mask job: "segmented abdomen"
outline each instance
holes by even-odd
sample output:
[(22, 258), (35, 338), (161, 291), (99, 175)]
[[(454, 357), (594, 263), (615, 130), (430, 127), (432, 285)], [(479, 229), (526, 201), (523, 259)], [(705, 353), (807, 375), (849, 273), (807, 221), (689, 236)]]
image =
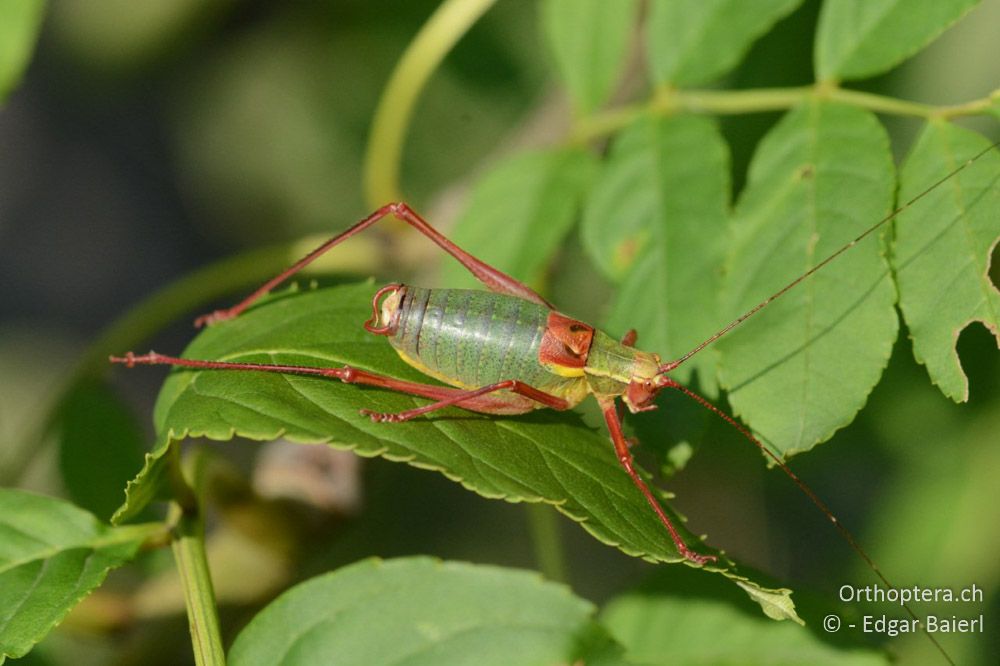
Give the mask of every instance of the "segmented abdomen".
[(477, 388), (508, 379), (516, 379), (542, 390), (554, 390), (570, 381), (547, 370), (538, 360), (538, 352), (550, 310), (545, 307), (517, 297), (476, 290), (428, 289), (407, 285), (399, 310), (395, 331), (389, 338), (391, 345), (430, 374), (450, 383), (470, 388)]

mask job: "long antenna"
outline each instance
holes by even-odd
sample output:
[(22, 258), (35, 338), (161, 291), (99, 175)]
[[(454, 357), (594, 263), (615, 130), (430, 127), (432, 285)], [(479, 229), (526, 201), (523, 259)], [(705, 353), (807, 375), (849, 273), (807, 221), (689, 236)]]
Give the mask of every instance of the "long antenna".
[(734, 320), (676, 360), (668, 363), (664, 366), (666, 371), (672, 370), (711, 344), (819, 270), (888, 222), (892, 220), (945, 182), (949, 180), (984, 155), (1000, 146), (1000, 142), (996, 142), (978, 153), (928, 187), (917, 195), (867, 229), (854, 239), (831, 254), (816, 265), (758, 304)]
[[(781, 458), (752, 434), (749, 429), (739, 423), (732, 417), (700, 395), (671, 379), (667, 378), (664, 386), (681, 392), (721, 418), (738, 431), (774, 462), (799, 488), (826, 517), (830, 520), (841, 535), (850, 546), (866, 563), (887, 588), (896, 589), (871, 557), (862, 547), (851, 531), (838, 520), (826, 503), (822, 501), (806, 483), (799, 478)], [(933, 634), (929, 632), (907, 602), (902, 602), (902, 606), (910, 617), (924, 629), (924, 633), (948, 662), (954, 666), (954, 662)]]
[[(674, 369), (736, 327), (877, 230), (989, 152), (1000, 146), (998, 141), (973, 156), (870, 227), (807, 271), (737, 318), (679, 358), (660, 367), (665, 381), (664, 386), (678, 390), (721, 418), (738, 431), (776, 464), (832, 523), (851, 548), (862, 558), (879, 579), (890, 589), (895, 589), (875, 562), (862, 547), (851, 531), (838, 520), (827, 505), (792, 471), (782, 458), (769, 449), (744, 426), (703, 397), (672, 380), (665, 377), (665, 373)], [(949, 664), (955, 664), (949, 654), (933, 635), (924, 628), (925, 634)], [(904, 603), (903, 607), (912, 619), (919, 622), (918, 618), (909, 605)]]

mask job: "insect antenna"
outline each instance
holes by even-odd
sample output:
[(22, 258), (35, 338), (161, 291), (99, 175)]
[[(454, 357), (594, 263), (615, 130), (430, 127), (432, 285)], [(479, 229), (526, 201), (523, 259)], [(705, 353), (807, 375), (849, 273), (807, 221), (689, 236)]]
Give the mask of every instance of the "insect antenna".
[[(887, 588), (896, 589), (850, 531), (836, 517), (830, 509), (789, 467), (780, 456), (773, 452), (733, 417), (714, 405), (705, 398), (666, 376), (670, 372), (732, 330), (831, 262), (839, 256), (901, 214), (941, 185), (958, 174), (984, 155), (1000, 146), (999, 141), (982, 150), (865, 230), (855, 238), (832, 253), (817, 264), (741, 315), (679, 358), (661, 366), (660, 386), (678, 390), (721, 418), (738, 431), (779, 467), (832, 523), (847, 543), (865, 562), (877, 577)], [(955, 663), (935, 637), (924, 628), (924, 632), (937, 649), (950, 664)], [(923, 626), (909, 604), (903, 603), (903, 607), (911, 618)]]
[[(808, 485), (797, 476), (783, 460), (734, 418), (710, 402), (704, 397), (671, 379), (664, 377), (661, 381), (663, 387), (675, 389), (692, 399), (725, 421), (750, 441), (782, 470), (830, 521), (849, 545), (866, 563), (881, 582), (889, 589), (896, 589), (871, 557), (860, 544), (852, 532), (838, 520), (826, 503), (822, 501)], [(924, 633), (948, 662), (954, 666), (954, 662), (936, 638), (924, 628)], [(924, 626), (907, 602), (901, 602), (902, 606), (910, 617), (922, 627)]]
[(862, 240), (895, 218), (944, 183), (968, 167), (981, 157), (1000, 146), (1000, 142), (996, 142), (973, 156), (902, 205), (897, 208), (849, 242), (773, 294), (744, 313), (679, 358), (666, 364), (665, 371), (671, 371), (736, 327), (828, 264)]

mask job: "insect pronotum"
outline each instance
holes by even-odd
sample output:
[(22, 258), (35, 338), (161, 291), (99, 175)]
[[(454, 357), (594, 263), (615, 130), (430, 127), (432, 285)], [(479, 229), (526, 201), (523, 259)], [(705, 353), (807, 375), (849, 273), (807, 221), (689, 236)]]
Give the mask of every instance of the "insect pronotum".
[(237, 317), (253, 303), (332, 248), (390, 215), (407, 223), (455, 258), (490, 291), (433, 289), (395, 283), (379, 288), (372, 297), (372, 314), (363, 326), (372, 334), (386, 337), (404, 361), (449, 386), (410, 382), (348, 366), (333, 368), (188, 359), (151, 353), (140, 355), (129, 352), (110, 361), (127, 365), (162, 364), (200, 369), (258, 371), (329, 377), (346, 383), (363, 384), (428, 398), (431, 403), (398, 413), (380, 413), (365, 409), (359, 411), (379, 423), (398, 423), (450, 406), (495, 415), (521, 414), (539, 408), (570, 409), (592, 394), (601, 408), (618, 460), (661, 521), (681, 556), (699, 565), (715, 560), (715, 556), (695, 552), (686, 544), (634, 466), (629, 443), (622, 430), (619, 400), (633, 413), (655, 409), (654, 397), (666, 387), (686, 394), (729, 423), (781, 467), (832, 522), (850, 544), (886, 584), (890, 584), (848, 530), (838, 522), (826, 505), (771, 451), (744, 426), (700, 396), (670, 378), (671, 371), (814, 274), (997, 145), (993, 145), (969, 159), (925, 190), (677, 359), (664, 362), (657, 354), (637, 349), (634, 329), (619, 341), (588, 324), (558, 312), (546, 299), (518, 280), (472, 256), (439, 233), (405, 203), (389, 203), (326, 242), (229, 309), (217, 310), (196, 320), (196, 326), (210, 325)]

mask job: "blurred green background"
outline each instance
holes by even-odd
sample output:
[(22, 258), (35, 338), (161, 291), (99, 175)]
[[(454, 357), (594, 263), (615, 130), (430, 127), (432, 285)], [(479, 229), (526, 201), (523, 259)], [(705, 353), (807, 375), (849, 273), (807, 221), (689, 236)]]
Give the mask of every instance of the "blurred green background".
[[(51, 2), (36, 54), (21, 86), (0, 111), (0, 464), (4, 483), (93, 501), (88, 508), (106, 515), (139, 463), (138, 443), (150, 441), (149, 416), (161, 373), (115, 372), (115, 385), (132, 410), (117, 410), (99, 383), (75, 394), (61, 417), (82, 429), (80, 447), (60, 454), (42, 423), (77, 361), (102, 330), (144, 298), (202, 266), (251, 248), (334, 232), (364, 215), (376, 203), (363, 199), (363, 157), (374, 107), (396, 61), (438, 3), (430, 0), (278, 3), (259, 0), (80, 1)], [(960, 663), (986, 663), (1000, 651), (1000, 503), (995, 479), (1000, 470), (1000, 363), (993, 339), (977, 324), (962, 334), (958, 346), (971, 381), (971, 403), (954, 406), (930, 385), (902, 334), (889, 369), (856, 423), (792, 466), (860, 537), (893, 582), (902, 585), (979, 585), (988, 594), (983, 604), (953, 613), (986, 614), (986, 634), (945, 639)], [(214, 555), (234, 580), (220, 583), (228, 632), (289, 583), (370, 555), (427, 554), (530, 568), (538, 565), (530, 534), (532, 521), (557, 519), (573, 590), (597, 603), (650, 575), (654, 568), (598, 543), (563, 518), (480, 498), (439, 476), (374, 459), (359, 465), (336, 458), (308, 461), (360, 482), (359, 497), (331, 501), (333, 511), (315, 509), (316, 502), (259, 503), (245, 482), (259, 446), (221, 446), (220, 525), (214, 536)], [(563, 139), (572, 119), (538, 29), (536, 2), (503, 0), (458, 43), (422, 93), (405, 146), (401, 175), (405, 197), (445, 230), (478, 174), (500, 156)], [(795, 487), (723, 426), (712, 426), (691, 464), (668, 484), (694, 526), (735, 557), (798, 591), (822, 613), (840, 608), (834, 593), (841, 584), (870, 585), (873, 577)], [(191, 658), (186, 628), (164, 553), (117, 574), (29, 658), (41, 663), (182, 663)], [(928, 103), (957, 103), (986, 96), (1000, 79), (995, 40), (1000, 24), (1000, 0), (989, 0), (929, 48), (887, 76), (863, 84), (862, 88)], [(740, 88), (809, 84), (812, 36), (819, 3), (809, 1), (758, 43), (725, 85)], [(609, 292), (573, 237), (558, 258), (548, 291), (564, 310), (600, 323)], [(351, 271), (355, 275), (433, 280), (437, 258), (414, 236), (393, 231), (393, 251)], [(734, 181), (738, 189), (755, 142), (779, 114), (756, 114), (722, 121), (734, 155)], [(181, 350), (192, 333), (187, 314), (143, 344), (164, 352)], [(931, 658), (925, 637), (891, 640), (904, 664)], [(903, 154), (920, 123), (887, 118), (897, 154)], [(105, 478), (73, 473), (108, 455)], [(996, 124), (980, 118), (968, 124), (996, 139)], [(118, 436), (86, 431), (94, 414)], [(625, 95), (643, 91), (635, 73), (625, 75)], [(278, 534), (279, 548), (261, 548), (261, 534)], [(93, 447), (106, 438), (110, 452)]]

